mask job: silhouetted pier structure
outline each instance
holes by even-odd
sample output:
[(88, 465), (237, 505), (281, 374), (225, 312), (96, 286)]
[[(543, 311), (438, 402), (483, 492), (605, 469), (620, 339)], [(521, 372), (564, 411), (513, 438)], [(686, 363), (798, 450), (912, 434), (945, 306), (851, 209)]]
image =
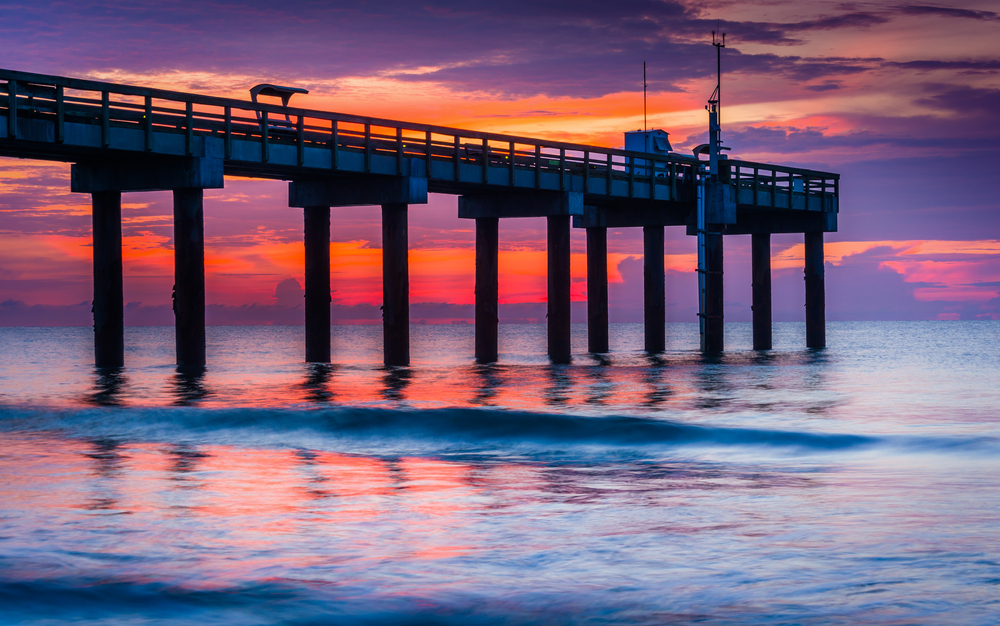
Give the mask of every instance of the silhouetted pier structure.
[(771, 348), (770, 234), (805, 233), (807, 346), (825, 346), (823, 233), (837, 230), (839, 174), (737, 160), (720, 160), (718, 178), (707, 183), (705, 161), (676, 154), (662, 155), (403, 122), (117, 84), (0, 70), (0, 156), (72, 162), (72, 191), (92, 194), (94, 234), (94, 318), (96, 363), (100, 368), (124, 365), (121, 192), (172, 190), (174, 195), (176, 362), (181, 367), (205, 366), (205, 312), (203, 189), (223, 188), (225, 175), (289, 180), (289, 205), (304, 209), (306, 361), (330, 361), (330, 207), (381, 205), (383, 230), (384, 360), (389, 365), (409, 364), (407, 217), (409, 205), (426, 203), (428, 193), (459, 194), (459, 217), (476, 220), (476, 359), (484, 363), (497, 360), (498, 222), (503, 218), (546, 217), (548, 226), (548, 352), (553, 363), (570, 361), (570, 225), (587, 230), (589, 350), (608, 352), (607, 228), (643, 227), (646, 349), (653, 353), (665, 350), (664, 227), (680, 226), (697, 235), (696, 206), (702, 192), (706, 211), (706, 351), (722, 350), (723, 236), (752, 234), (754, 349)]

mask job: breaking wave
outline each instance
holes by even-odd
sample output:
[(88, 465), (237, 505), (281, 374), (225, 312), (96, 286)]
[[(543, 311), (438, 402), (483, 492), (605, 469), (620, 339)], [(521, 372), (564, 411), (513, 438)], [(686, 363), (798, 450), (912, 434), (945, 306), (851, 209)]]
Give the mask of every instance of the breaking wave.
[(402, 409), (354, 407), (332, 407), (320, 409), (247, 409), (151, 408), (50, 410), (0, 407), (0, 431), (51, 432), (73, 437), (117, 437), (122, 439), (260, 446), (281, 446), (326, 449), (376, 446), (387, 449), (417, 445), (422, 453), (444, 450), (540, 445), (548, 450), (590, 446), (637, 449), (659, 447), (702, 446), (744, 446), (786, 449), (801, 453), (864, 449), (888, 445), (922, 451), (967, 451), (997, 448), (998, 441), (991, 437), (919, 437), (900, 435), (869, 435), (692, 424), (656, 418), (621, 415), (590, 416), (565, 413), (542, 413), (470, 408)]

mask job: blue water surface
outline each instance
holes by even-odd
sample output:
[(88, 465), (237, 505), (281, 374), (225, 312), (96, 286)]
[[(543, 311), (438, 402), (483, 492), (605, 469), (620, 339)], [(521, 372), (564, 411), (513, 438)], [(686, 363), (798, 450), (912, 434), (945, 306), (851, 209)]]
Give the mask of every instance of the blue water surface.
[(101, 372), (92, 367), (92, 332), (85, 328), (0, 328), (0, 623), (441, 624), (1000, 624), (1000, 321), (830, 323), (826, 350), (805, 350), (802, 324), (775, 324), (775, 350), (751, 351), (749, 324), (727, 324), (727, 353), (715, 358), (699, 354), (696, 324), (669, 324), (667, 353), (646, 355), (640, 325), (612, 325), (610, 355), (586, 354), (586, 328), (574, 326), (574, 363), (549, 365), (543, 326), (501, 326), (499, 365), (473, 363), (474, 328), (468, 325), (412, 326), (412, 367), (382, 367), (380, 327), (334, 327), (334, 364), (302, 364), (302, 327), (209, 327), (207, 371), (183, 374), (174, 368), (172, 328), (127, 328), (126, 368)]

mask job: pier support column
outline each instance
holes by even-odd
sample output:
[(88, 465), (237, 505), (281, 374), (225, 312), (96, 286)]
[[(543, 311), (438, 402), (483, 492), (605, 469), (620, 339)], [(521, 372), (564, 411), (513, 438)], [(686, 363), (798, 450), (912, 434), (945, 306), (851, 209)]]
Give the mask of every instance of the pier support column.
[(173, 190), (175, 276), (174, 299), (176, 352), (177, 366), (183, 368), (201, 368), (206, 364), (205, 317), (204, 232), (203, 205), (203, 190), (199, 188), (185, 188)]
[(571, 320), (570, 215), (547, 216), (548, 297), (547, 307), (548, 317), (548, 353), (552, 363), (569, 363), (571, 359)]
[(607, 259), (607, 228), (599, 227), (586, 227), (587, 245), (588, 335), (588, 350), (593, 353), (605, 353), (609, 351), (608, 294)]
[(408, 205), (404, 203), (382, 204), (383, 289), (383, 334), (384, 364), (389, 365), (407, 366), (410, 360), (409, 347), (408, 248), (407, 215)]
[(330, 317), (331, 305), (330, 282), (330, 208), (326, 206), (306, 206), (304, 210), (305, 279), (305, 362), (329, 363), (331, 359), (331, 328)]
[[(458, 206), (460, 219), (531, 217), (546, 217), (548, 234), (548, 301), (547, 306), (548, 340), (548, 351), (551, 361), (557, 363), (569, 363), (571, 356), (570, 333), (570, 216), (583, 214), (583, 192), (532, 191), (513, 191), (508, 193), (491, 193), (460, 196)], [(477, 243), (480, 230), (477, 225)], [(477, 304), (477, 328), (478, 324), (478, 308)]]
[[(348, 179), (335, 178), (315, 180), (293, 181), (289, 183), (289, 207), (337, 207), (382, 206), (383, 285), (383, 338), (384, 364), (389, 365), (409, 365), (408, 253), (407, 232), (407, 212), (410, 204), (425, 204), (427, 200), (428, 179), (411, 175), (393, 176), (360, 176)], [(329, 273), (325, 285), (316, 288), (326, 294), (325, 328), (329, 332)], [(325, 341), (319, 338), (315, 341), (326, 346), (326, 354), (329, 355), (329, 334)], [(325, 246), (329, 247), (329, 228)], [(315, 327), (322, 325), (317, 321)]]
[(643, 226), (644, 250), (644, 316), (645, 350), (651, 353), (658, 353), (665, 350), (665, 311), (664, 258), (664, 226)]
[(115, 368), (124, 366), (123, 281), (121, 219), (121, 191), (103, 191), (92, 193), (94, 298), (93, 303), (95, 354), (95, 365), (99, 368)]
[(808, 348), (821, 348), (826, 346), (825, 329), (825, 278), (823, 232), (806, 232), (804, 236), (805, 250), (805, 297), (806, 319), (806, 342)]
[(772, 346), (772, 314), (770, 240), (770, 233), (753, 233), (752, 238), (752, 306), (753, 350), (770, 350)]
[(121, 192), (174, 190), (175, 288), (174, 307), (177, 326), (177, 365), (202, 367), (205, 362), (202, 192), (203, 188), (220, 188), (224, 186), (223, 159), (206, 148), (206, 156), (194, 157), (140, 156), (75, 163), (71, 167), (71, 191), (92, 194), (94, 210), (95, 300), (94, 304), (96, 361), (99, 367), (113, 367), (122, 365), (123, 342), (121, 228)]
[(706, 289), (705, 298), (705, 331), (703, 338), (702, 351), (709, 353), (716, 353), (724, 351), (724, 318), (723, 309), (724, 303), (723, 280), (723, 235), (715, 233), (706, 233), (705, 238), (706, 271), (705, 282)]
[(498, 218), (476, 218), (476, 272), (475, 295), (475, 358), (478, 363), (490, 363), (498, 361)]

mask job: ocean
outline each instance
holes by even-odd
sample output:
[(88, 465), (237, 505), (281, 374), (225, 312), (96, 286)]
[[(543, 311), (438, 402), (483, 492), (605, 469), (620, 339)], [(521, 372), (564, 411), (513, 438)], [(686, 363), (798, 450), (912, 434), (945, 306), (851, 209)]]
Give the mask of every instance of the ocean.
[(727, 353), (709, 358), (699, 353), (696, 324), (668, 324), (666, 353), (644, 354), (641, 325), (611, 325), (611, 354), (587, 354), (585, 325), (574, 326), (574, 363), (550, 366), (545, 356), (545, 326), (501, 325), (499, 364), (474, 364), (472, 325), (412, 326), (412, 367), (382, 367), (380, 326), (333, 327), (333, 365), (304, 364), (302, 326), (208, 327), (208, 368), (203, 374), (179, 373), (173, 365), (172, 327), (127, 327), (125, 369), (95, 371), (90, 328), (0, 328), (0, 623), (185, 624), (930, 624), (997, 625), (1000, 613), (1000, 321), (828, 323), (828, 349), (806, 350), (802, 323), (776, 323), (773, 351), (751, 351), (750, 324), (727, 324)]

